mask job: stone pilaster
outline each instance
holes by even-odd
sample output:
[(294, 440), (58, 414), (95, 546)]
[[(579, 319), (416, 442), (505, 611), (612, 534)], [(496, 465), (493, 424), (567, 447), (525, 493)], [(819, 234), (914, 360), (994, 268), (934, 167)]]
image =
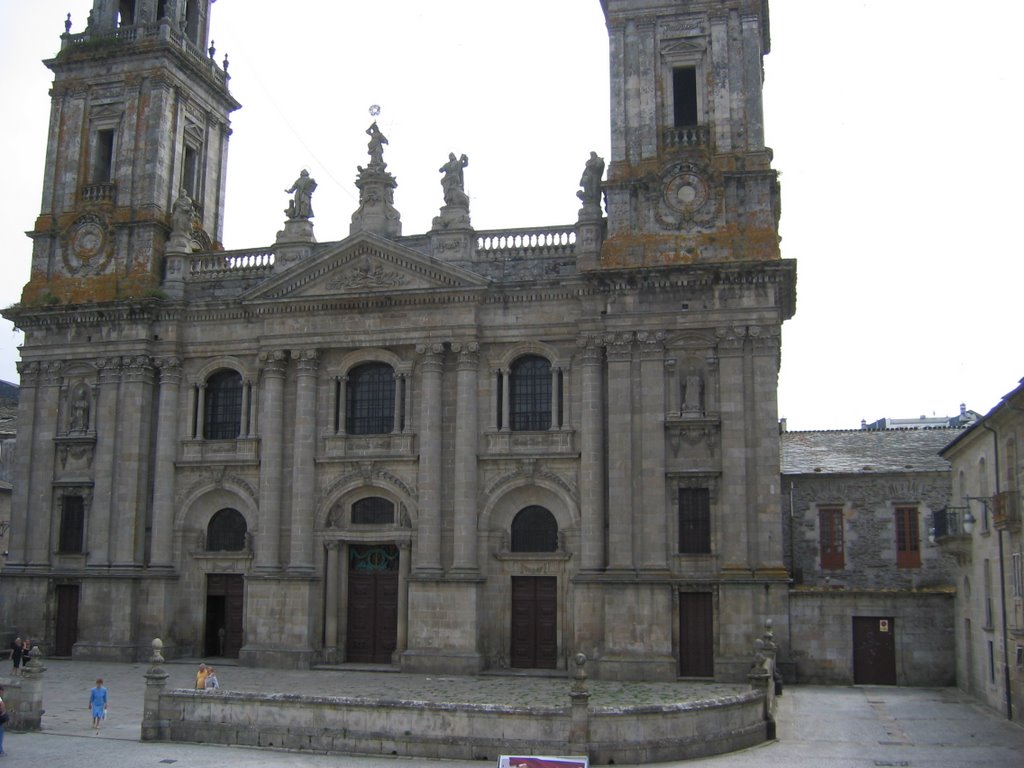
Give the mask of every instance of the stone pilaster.
[(457, 394), (455, 440), (454, 495), (455, 517), (454, 544), (454, 570), (478, 571), (477, 544), (477, 508), (478, 390), (479, 344), (474, 342), (452, 344), (452, 350), (458, 354), (457, 373)]
[(640, 395), (640, 429), (642, 436), (640, 464), (640, 539), (642, 543), (641, 564), (644, 568), (659, 569), (667, 568), (668, 560), (665, 472), (665, 418), (666, 408), (664, 331), (650, 332), (644, 331), (637, 334), (640, 351), (641, 390)]
[(116, 472), (114, 451), (118, 414), (117, 405), (120, 380), (121, 357), (97, 360), (99, 382), (96, 392), (96, 414), (94, 422), (97, 439), (94, 464), (94, 474), (95, 482), (91, 518), (87, 527), (87, 565), (106, 568), (111, 562), (110, 542), (112, 537), (111, 518), (114, 502), (113, 492)]
[(605, 541), (604, 537), (606, 468), (604, 458), (604, 367), (603, 346), (597, 337), (579, 338), (578, 344), (581, 350), (582, 366), (580, 489), (581, 501), (581, 568), (585, 570), (599, 570), (605, 566)]
[(256, 541), (255, 568), (263, 570), (274, 570), (280, 568), (280, 535), (283, 480), (284, 385), (287, 369), (287, 354), (281, 351), (260, 352), (259, 358), (262, 366), (261, 412), (259, 420), (260, 444), (259, 532)]
[(608, 401), (611, 405), (608, 410), (608, 431), (616, 437), (608, 443), (608, 500), (609, 510), (608, 533), (608, 566), (613, 569), (632, 569), (634, 565), (633, 549), (634, 507), (633, 493), (632, 386), (632, 362), (633, 334), (629, 332), (610, 336), (606, 340), (608, 363)]
[(153, 513), (151, 541), (150, 566), (170, 567), (172, 563), (172, 540), (175, 508), (174, 495), (175, 460), (178, 438), (180, 386), (182, 376), (181, 361), (178, 357), (164, 357), (154, 361), (159, 373), (156, 455), (154, 470)]
[(327, 541), (326, 545), (325, 588), (325, 636), (324, 643), (326, 652), (332, 661), (337, 661), (339, 602), (339, 550), (342, 546), (340, 541)]
[(720, 393), (722, 476), (717, 520), (729, 522), (728, 530), (718, 530), (717, 540), (723, 571), (743, 575), (750, 575), (749, 526), (749, 482), (747, 460), (747, 403), (752, 402), (753, 396), (747, 397), (748, 382), (745, 328), (719, 329), (717, 350), (719, 359)]
[(444, 346), (440, 343), (417, 345), (417, 351), (422, 357), (420, 368), (421, 401), (419, 435), (419, 460), (418, 475), (419, 509), (417, 532), (416, 572), (420, 574), (438, 574), (442, 571), (441, 556), (441, 508), (442, 386), (443, 358)]
[(296, 396), (293, 441), (293, 456), (291, 520), (291, 547), (289, 563), (289, 570), (312, 571), (312, 534), (315, 494), (315, 444), (317, 431), (316, 416), (316, 390), (318, 363), (318, 353), (314, 350), (292, 351), (292, 358), (297, 361)]
[(35, 417), (32, 427), (34, 454), (31, 470), (30, 495), (28, 509), (28, 545), (27, 560), (29, 564), (42, 566), (49, 563), (50, 553), (55, 547), (51, 534), (58, 529), (52, 526), (52, 519), (59, 516), (53, 502), (53, 484), (55, 453), (53, 443), (58, 424), (61, 376), (63, 365), (59, 360), (40, 364), (41, 375), (37, 386)]
[[(757, 544), (755, 564), (759, 572), (772, 571), (775, 577), (786, 577), (783, 562), (782, 538), (776, 534), (781, 507), (781, 498), (778, 474), (773, 470), (781, 463), (777, 396), (755, 398), (751, 409), (754, 413), (752, 441), (757, 455), (752, 467), (756, 475), (753, 481), (757, 489), (755, 515), (755, 528), (751, 533)], [(778, 327), (754, 327), (749, 328), (752, 351), (751, 365), (754, 391), (762, 393), (776, 393), (780, 360), (780, 332)]]
[(35, 362), (19, 362), (17, 367), (20, 375), (20, 385), (18, 409), (18, 422), (20, 427), (16, 441), (15, 470), (17, 477), (29, 479), (26, 481), (13, 483), (11, 520), (25, 520), (26, 527), (14, 525), (10, 528), (9, 552), (7, 560), (7, 565), (24, 564), (28, 561), (27, 553), (29, 537), (28, 526), (32, 526), (32, 517), (29, 513), (29, 500), (31, 496), (31, 480), (34, 461), (34, 449), (36, 410), (40, 372), (40, 365)]
[(151, 415), (154, 371), (149, 357), (140, 355), (123, 358), (122, 381), (118, 411), (115, 502), (112, 515), (113, 565), (126, 567), (143, 565), (147, 508)]

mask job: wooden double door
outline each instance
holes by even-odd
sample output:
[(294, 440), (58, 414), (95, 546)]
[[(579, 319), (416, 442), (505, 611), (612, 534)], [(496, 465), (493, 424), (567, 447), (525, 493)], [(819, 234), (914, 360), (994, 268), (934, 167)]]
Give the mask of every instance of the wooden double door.
[(513, 668), (555, 668), (557, 664), (557, 577), (524, 577), (513, 576), (512, 581), (511, 634), (510, 663)]
[(351, 545), (349, 551), (346, 651), (345, 657), (348, 662), (359, 663), (390, 664), (397, 645), (399, 579), (398, 575), (399, 549), (392, 545), (375, 545), (371, 546)]

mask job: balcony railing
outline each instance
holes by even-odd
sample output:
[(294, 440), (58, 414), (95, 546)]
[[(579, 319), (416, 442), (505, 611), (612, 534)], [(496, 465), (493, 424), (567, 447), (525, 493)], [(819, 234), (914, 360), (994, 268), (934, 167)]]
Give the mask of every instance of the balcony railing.
[(1019, 530), (1021, 523), (1021, 516), (1020, 493), (1016, 491), (1005, 491), (994, 495), (993, 500), (993, 515), (992, 519), (993, 527), (998, 530)]
[(480, 256), (492, 260), (507, 260), (558, 257), (573, 257), (576, 240), (575, 226), (569, 225), (552, 227), (481, 231), (477, 232), (477, 251)]
[(116, 194), (116, 183), (110, 182), (103, 182), (84, 185), (80, 188), (80, 196), (82, 201), (89, 203), (114, 202)]
[(954, 536), (968, 535), (963, 526), (964, 519), (969, 513), (969, 507), (949, 507), (933, 512), (933, 527), (934, 537), (937, 541), (945, 537)]
[(696, 126), (675, 127), (664, 130), (663, 140), (666, 150), (672, 150), (677, 148), (700, 147), (709, 145), (709, 130), (707, 125), (700, 125)]
[(272, 272), (275, 259), (273, 248), (231, 251), (194, 253), (190, 256), (187, 279), (191, 281), (218, 280), (229, 278), (258, 276)]

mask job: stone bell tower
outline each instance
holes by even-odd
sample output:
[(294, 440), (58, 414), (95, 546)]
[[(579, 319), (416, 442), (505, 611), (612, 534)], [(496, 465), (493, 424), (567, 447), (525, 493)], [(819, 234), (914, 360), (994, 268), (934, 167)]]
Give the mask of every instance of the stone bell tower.
[(600, 259), (601, 266), (613, 268), (697, 263), (776, 260), (780, 258), (778, 241), (779, 195), (777, 174), (771, 167), (771, 151), (764, 146), (762, 91), (762, 58), (769, 50), (768, 0), (602, 0), (609, 30), (611, 49), (611, 159), (607, 181), (608, 231)]
[(41, 210), (30, 236), (34, 240), (31, 277), (23, 292), (23, 305), (101, 302), (146, 295), (159, 287), (173, 204), (183, 189), (196, 209), (191, 235), (192, 250), (217, 248), (221, 237), (230, 113), (240, 106), (228, 92), (227, 60), (218, 66), (209, 33), (211, 0), (95, 0), (84, 32), (73, 32), (69, 15), (58, 55), (44, 63), (55, 73)]

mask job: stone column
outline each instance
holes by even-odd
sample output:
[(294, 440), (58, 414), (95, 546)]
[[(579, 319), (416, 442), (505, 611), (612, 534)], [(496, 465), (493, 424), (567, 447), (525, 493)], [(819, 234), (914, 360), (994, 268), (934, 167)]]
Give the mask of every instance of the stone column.
[(337, 434), (344, 435), (347, 431), (347, 388), (348, 376), (340, 376), (338, 379), (339, 384), (338, 389), (338, 425)]
[(510, 370), (506, 369), (500, 372), (502, 383), (502, 398), (501, 431), (511, 431), (510, 416), (511, 409), (510, 404), (511, 399), (510, 386)]
[(411, 567), (411, 541), (399, 541), (395, 543), (400, 551), (398, 585), (397, 633), (395, 654), (393, 658), (393, 663), (398, 663), (402, 654), (408, 647), (408, 598), (409, 578)]
[(293, 442), (291, 545), (289, 569), (309, 572), (313, 571), (312, 550), (312, 536), (315, 496), (315, 449), (317, 429), (316, 418), (316, 393), (318, 362), (317, 350), (292, 351), (292, 358), (297, 361), (297, 379)]
[(15, 467), (16, 477), (29, 479), (25, 481), (13, 483), (10, 537), (8, 564), (25, 564), (28, 560), (29, 532), (32, 526), (32, 512), (29, 501), (31, 497), (31, 482), (34, 451), (35, 423), (38, 416), (36, 410), (40, 372), (40, 365), (36, 362), (19, 362), (17, 366), (20, 377), (20, 386), (18, 408), (18, 422), (20, 426), (16, 440)]
[(605, 541), (604, 537), (606, 468), (604, 457), (604, 409), (603, 386), (604, 369), (603, 348), (600, 340), (595, 337), (581, 337), (578, 342), (582, 358), (582, 387), (580, 425), (581, 454), (580, 485), (581, 515), (581, 568), (585, 570), (599, 570), (605, 566)]
[(255, 567), (259, 570), (277, 570), (280, 566), (280, 523), (283, 481), (283, 408), (284, 386), (287, 369), (287, 356), (282, 351), (260, 352), (259, 358), (262, 365), (262, 389), (260, 398), (261, 412), (259, 423), (260, 431), (259, 534), (256, 540)]
[(634, 564), (633, 551), (633, 509), (632, 390), (632, 356), (633, 334), (627, 332), (606, 338), (608, 364), (608, 431), (615, 438), (608, 441), (608, 551), (609, 567), (615, 569), (632, 569)]
[(559, 376), (560, 370), (556, 367), (552, 366), (551, 371), (551, 418), (550, 429), (555, 430), (559, 429), (559, 417), (561, 408), (559, 384)]
[(197, 439), (205, 439), (205, 397), (206, 383), (204, 382), (197, 386), (196, 394), (195, 435)]
[(96, 445), (93, 471), (95, 480), (91, 518), (87, 530), (87, 565), (105, 567), (110, 564), (111, 518), (115, 472), (115, 434), (117, 423), (117, 405), (121, 358), (114, 358), (98, 360), (99, 382), (96, 393), (95, 410)]
[(454, 570), (478, 571), (477, 543), (478, 423), (478, 387), (479, 343), (473, 342), (452, 344), (452, 350), (458, 354), (457, 371), (457, 396), (455, 433), (454, 500), (455, 529), (454, 534)]
[(174, 498), (175, 459), (178, 437), (178, 411), (181, 376), (181, 360), (175, 356), (156, 359), (155, 363), (160, 373), (158, 403), (156, 453), (154, 472), (153, 511), (151, 538), (150, 565), (158, 567), (170, 567), (172, 556), (172, 539), (175, 509)]
[(250, 421), (250, 385), (247, 380), (243, 380), (242, 387), (241, 419), (239, 434), (240, 439), (249, 437)]
[(752, 350), (752, 386), (758, 396), (754, 398), (753, 410), (752, 441), (757, 455), (751, 470), (756, 473), (754, 480), (756, 489), (754, 527), (750, 537), (758, 542), (754, 563), (759, 570), (772, 569), (777, 577), (785, 577), (783, 558), (782, 536), (772, 534), (777, 530), (778, 510), (782, 507), (778, 473), (771, 472), (771, 468), (781, 465), (780, 451), (777, 389), (781, 341), (778, 327), (754, 327), (749, 328)]
[(59, 529), (59, 510), (55, 507), (53, 486), (55, 454), (53, 441), (57, 432), (63, 363), (58, 360), (40, 364), (41, 376), (37, 384), (35, 420), (32, 425), (32, 437), (35, 454), (32, 459), (27, 525), (28, 543), (28, 564), (44, 567), (49, 564), (51, 553), (55, 548), (56, 536)]
[(639, 332), (641, 380), (640, 404), (641, 434), (643, 435), (639, 469), (641, 474), (640, 493), (640, 522), (642, 531), (639, 538), (642, 543), (641, 565), (646, 568), (659, 569), (667, 568), (668, 560), (667, 505), (665, 471), (665, 416), (666, 408), (664, 362), (664, 332)]
[(722, 477), (717, 520), (729, 521), (728, 530), (718, 530), (716, 538), (721, 556), (722, 570), (749, 575), (751, 567), (748, 549), (748, 495), (746, 402), (752, 401), (753, 393), (747, 398), (746, 356), (745, 349), (746, 328), (719, 329), (717, 350), (719, 362), (720, 392)]
[(338, 641), (339, 579), (339, 572), (338, 553), (340, 546), (339, 541), (327, 541), (326, 546), (326, 595), (325, 618), (325, 648), (332, 657), (336, 654)]
[(117, 447), (115, 461), (115, 502), (113, 506), (111, 530), (113, 542), (112, 565), (124, 567), (143, 566), (147, 504), (144, 497), (148, 492), (148, 481), (151, 414), (154, 370), (149, 357), (140, 355), (123, 358), (121, 396), (118, 411)]
[[(339, 662), (344, 662), (347, 648), (347, 634), (348, 630), (347, 621), (347, 611), (348, 599), (350, 546), (346, 541), (340, 541), (338, 554), (339, 566), (339, 593), (340, 601), (338, 611), (338, 620), (337, 657)], [(401, 601), (401, 584), (399, 584), (399, 601)]]
[(417, 345), (417, 352), (422, 355), (420, 385), (422, 393), (419, 432), (419, 459), (418, 476), (419, 510), (416, 541), (417, 541), (416, 570), (420, 573), (440, 573), (442, 569), (441, 560), (441, 495), (442, 397), (443, 343), (435, 343), (428, 345)]

